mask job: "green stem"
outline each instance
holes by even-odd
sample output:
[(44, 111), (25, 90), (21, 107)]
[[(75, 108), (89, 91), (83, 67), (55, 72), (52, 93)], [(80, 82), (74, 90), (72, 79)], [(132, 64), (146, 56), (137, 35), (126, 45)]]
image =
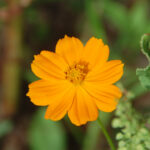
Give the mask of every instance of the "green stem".
[(100, 126), (102, 131), (103, 131), (103, 133), (105, 136), (108, 143), (111, 148), (111, 150), (116, 150), (116, 149), (113, 143), (111, 138), (108, 133), (100, 119), (99, 117), (98, 120), (97, 120)]

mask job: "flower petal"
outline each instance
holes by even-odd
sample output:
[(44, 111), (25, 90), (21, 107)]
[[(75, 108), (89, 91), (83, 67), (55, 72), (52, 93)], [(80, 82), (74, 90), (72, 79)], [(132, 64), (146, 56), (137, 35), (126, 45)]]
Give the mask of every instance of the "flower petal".
[(31, 65), (32, 70), (35, 74), (36, 75), (41, 78), (44, 79), (49, 80), (51, 78), (64, 79), (65, 77), (65, 76), (64, 72), (67, 67), (67, 65), (61, 56), (58, 55), (52, 52), (48, 51), (42, 51), (39, 55), (35, 55), (34, 59)]
[(81, 54), (83, 51), (83, 45), (80, 40), (74, 37), (70, 37), (66, 36), (62, 39), (61, 39), (57, 42), (56, 49), (56, 53), (62, 56), (66, 61), (69, 65), (71, 65), (75, 62), (78, 62), (81, 56)]
[(81, 125), (85, 124), (88, 121), (92, 121), (96, 120), (98, 116), (98, 112), (97, 108), (95, 104), (92, 100), (92, 98), (83, 88), (79, 87), (79, 89), (78, 89), (71, 108), (70, 109), (68, 113), (68, 115), (72, 123), (78, 126)]
[[(115, 110), (117, 106), (117, 103), (114, 103), (114, 105), (111, 105), (105, 104), (100, 101), (96, 99), (95, 98), (95, 102), (97, 106), (99, 109), (100, 110), (104, 112), (111, 112)], [(114, 99), (113, 99), (114, 101), (116, 100)]]
[(100, 67), (106, 62), (109, 56), (109, 47), (103, 43), (102, 39), (99, 39), (92, 37), (86, 44), (84, 48), (84, 52), (82, 58), (82, 59), (87, 61), (88, 63), (89, 61), (89, 67), (90, 69), (97, 66)]
[(87, 81), (94, 82), (99, 82), (101, 84), (112, 84), (119, 80), (122, 77), (123, 73), (123, 68), (124, 64), (121, 64), (123, 63), (119, 60), (111, 60), (113, 61), (109, 61), (104, 64), (102, 68), (101, 66), (101, 69), (98, 70), (94, 70), (88, 73), (85, 80)]
[(60, 99), (58, 99), (49, 105), (46, 112), (45, 117), (46, 119), (50, 119), (54, 121), (56, 121), (62, 119), (65, 115), (71, 106), (74, 98), (75, 92), (75, 88), (72, 84), (72, 87), (67, 91), (66, 92)]
[(96, 82), (95, 83), (93, 82), (84, 82), (84, 84), (82, 86), (89, 94), (90, 95), (94, 98), (96, 104), (99, 109), (105, 112), (109, 112), (113, 111), (116, 107), (117, 103), (118, 103), (117, 100), (118, 99), (122, 96), (122, 94), (120, 90), (117, 86), (113, 85), (107, 85), (103, 86)]
[(27, 94), (27, 96), (29, 96), (31, 100), (35, 105), (44, 106), (48, 105), (58, 100), (59, 99), (61, 99), (65, 92), (66, 93), (72, 86), (73, 85), (69, 82), (64, 80), (58, 80), (52, 79), (51, 81), (39, 80), (34, 82), (29, 85), (29, 90)]

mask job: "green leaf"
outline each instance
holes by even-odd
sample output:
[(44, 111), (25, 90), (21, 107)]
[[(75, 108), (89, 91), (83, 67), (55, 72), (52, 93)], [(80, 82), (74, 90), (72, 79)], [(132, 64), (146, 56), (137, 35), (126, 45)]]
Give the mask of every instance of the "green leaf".
[[(118, 150), (134, 150), (132, 149), (141, 150), (146, 150), (150, 149), (148, 147), (150, 140), (150, 134), (149, 129), (144, 125), (146, 124), (144, 116), (142, 115), (133, 108), (131, 104), (131, 100), (124, 100), (126, 101), (121, 100), (116, 111), (116, 117), (118, 117), (113, 120), (113, 123), (115, 123), (115, 126), (112, 127), (119, 128), (120, 128), (119, 133), (117, 133), (116, 138), (118, 142)], [(121, 129), (120, 126), (120, 122), (122, 125)], [(119, 111), (120, 113), (117, 112)]]
[[(143, 86), (144, 87), (148, 89), (149, 91), (150, 89), (150, 63), (146, 68), (142, 69), (144, 68), (139, 68), (136, 70), (136, 74), (138, 77), (140, 81)], [(146, 56), (149, 62), (150, 62), (150, 34), (144, 34), (141, 39), (141, 49), (142, 53)]]
[(106, 43), (107, 40), (106, 35), (102, 21), (102, 19), (96, 10), (94, 5), (94, 1), (90, 0), (85, 0), (85, 14), (89, 23), (91, 27), (92, 32), (94, 35), (95, 36), (98, 38), (102, 38)]
[(115, 118), (112, 122), (112, 126), (115, 128), (121, 128), (122, 126), (122, 122), (117, 118)]
[(6, 121), (2, 121), (0, 124), (0, 139), (2, 137), (11, 131), (13, 127), (12, 122), (8, 120), (4, 120)]
[(127, 10), (126, 10), (125, 6), (119, 3), (114, 1), (110, 1), (106, 0), (107, 1), (103, 1), (104, 13), (105, 16), (108, 20), (109, 21), (114, 25), (121, 31), (127, 28), (128, 16)]
[(118, 133), (116, 136), (116, 139), (119, 140), (123, 138), (123, 134), (122, 133)]
[(127, 144), (123, 141), (119, 141), (118, 145), (119, 143), (119, 147), (125, 147), (125, 144)]
[(141, 39), (141, 49), (143, 53), (147, 58), (150, 62), (150, 34), (144, 34)]
[(146, 67), (148, 68), (141, 69), (137, 69), (136, 71), (136, 75), (139, 77), (140, 83), (141, 81), (142, 86), (148, 89), (150, 89), (150, 66)]
[(49, 120), (45, 120), (44, 117), (45, 110), (42, 109), (38, 111), (37, 112), (33, 118), (31, 125), (29, 129), (29, 144), (32, 150), (51, 150), (49, 149), (56, 150), (66, 150), (66, 135), (64, 131), (64, 129), (61, 123), (62, 122), (54, 122)]

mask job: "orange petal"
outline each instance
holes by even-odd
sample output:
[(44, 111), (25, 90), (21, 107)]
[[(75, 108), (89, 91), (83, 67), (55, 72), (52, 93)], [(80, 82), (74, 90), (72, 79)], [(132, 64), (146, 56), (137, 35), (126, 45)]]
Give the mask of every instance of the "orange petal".
[[(117, 106), (117, 103), (113, 105), (111, 105), (105, 104), (100, 101), (96, 99), (95, 98), (95, 102), (96, 104), (99, 109), (100, 110), (104, 112), (111, 112), (115, 110)], [(115, 102), (115, 99), (114, 100)]]
[(87, 61), (88, 63), (89, 61), (89, 67), (90, 69), (97, 66), (100, 67), (106, 62), (109, 56), (109, 47), (103, 43), (102, 39), (99, 39), (92, 37), (86, 44), (84, 48), (84, 51), (82, 59)]
[(57, 80), (53, 79), (52, 81), (39, 80), (34, 82), (29, 85), (29, 90), (27, 94), (27, 96), (29, 96), (31, 100), (35, 105), (44, 106), (48, 105), (59, 99), (61, 99), (65, 92), (72, 87), (72, 84), (70, 82), (63, 80)]
[(54, 121), (56, 121), (62, 119), (65, 115), (71, 106), (72, 104), (75, 93), (75, 88), (72, 84), (72, 87), (65, 93), (64, 94), (61, 98), (54, 101), (53, 102), (53, 103), (48, 106), (45, 116), (46, 119), (50, 119)]
[(83, 88), (79, 87), (79, 89), (78, 89), (75, 97), (71, 108), (68, 113), (68, 115), (72, 123), (78, 126), (81, 125), (85, 124), (88, 121), (93, 121), (97, 119), (98, 115), (98, 111), (96, 106), (95, 103), (94, 103), (92, 98)]
[(62, 56), (66, 61), (69, 65), (71, 65), (75, 62), (78, 62), (81, 56), (81, 54), (83, 50), (83, 45), (80, 40), (74, 37), (70, 37), (66, 36), (62, 39), (61, 39), (57, 42), (56, 49), (56, 53)]
[(84, 82), (84, 84), (82, 84), (82, 87), (95, 99), (95, 103), (96, 103), (98, 108), (103, 111), (105, 112), (109, 112), (113, 111), (116, 107), (117, 103), (118, 103), (116, 99), (119, 99), (122, 95), (121, 91), (120, 90), (117, 86), (113, 85), (109, 85), (103, 86), (97, 83), (98, 82), (93, 83), (95, 82)]
[(49, 80), (51, 78), (64, 79), (65, 77), (65, 76), (64, 72), (67, 67), (67, 65), (63, 59), (64, 58), (62, 58), (58, 55), (52, 52), (48, 51), (42, 51), (39, 55), (35, 55), (35, 59), (33, 61), (31, 65), (32, 70), (35, 74), (36, 75), (41, 78), (44, 79)]
[(124, 64), (121, 64), (123, 63), (119, 60), (111, 60), (113, 61), (109, 61), (104, 64), (102, 68), (98, 70), (94, 70), (88, 73), (85, 80), (87, 81), (94, 82), (99, 82), (99, 84), (112, 84), (119, 80), (122, 77), (123, 73), (123, 68)]

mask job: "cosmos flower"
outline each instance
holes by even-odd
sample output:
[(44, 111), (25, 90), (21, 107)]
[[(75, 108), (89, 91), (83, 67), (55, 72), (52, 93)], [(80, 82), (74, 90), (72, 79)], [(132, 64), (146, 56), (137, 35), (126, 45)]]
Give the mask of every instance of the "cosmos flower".
[(77, 125), (77, 126), (85, 124), (89, 121), (95, 121), (98, 117), (98, 110), (106, 112), (111, 112), (116, 109), (117, 104), (119, 99), (122, 95), (120, 90), (114, 83), (122, 77), (123, 73), (123, 63), (119, 60), (114, 60), (108, 61), (109, 53), (109, 47), (103, 43), (102, 39), (98, 39), (93, 37), (89, 39), (85, 46), (82, 43), (78, 38), (65, 36), (64, 38), (59, 40), (56, 46), (55, 53), (45, 50), (41, 51), (40, 55), (35, 55), (34, 59), (31, 65), (32, 70), (35, 75), (41, 79), (34, 82), (29, 85), (29, 90), (27, 94), (31, 100), (35, 105), (44, 106), (48, 106), (46, 111), (45, 118), (50, 120), (56, 121), (61, 119), (67, 114), (73, 124)]

